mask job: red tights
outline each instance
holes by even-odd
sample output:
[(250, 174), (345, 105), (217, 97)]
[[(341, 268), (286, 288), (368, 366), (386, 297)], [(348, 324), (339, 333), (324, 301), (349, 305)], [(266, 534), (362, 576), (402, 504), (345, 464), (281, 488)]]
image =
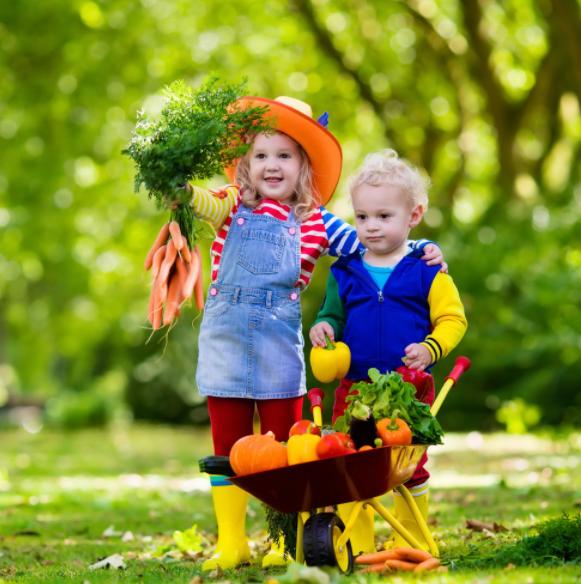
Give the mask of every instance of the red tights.
[(242, 437), (253, 433), (253, 419), (256, 406), (259, 416), (261, 434), (271, 430), (275, 435), (275, 439), (286, 442), (291, 425), (302, 418), (303, 396), (294, 398), (263, 400), (255, 400), (243, 398), (228, 398), (208, 397), (207, 401), (210, 418), (214, 450), (215, 455), (228, 456), (233, 443)]

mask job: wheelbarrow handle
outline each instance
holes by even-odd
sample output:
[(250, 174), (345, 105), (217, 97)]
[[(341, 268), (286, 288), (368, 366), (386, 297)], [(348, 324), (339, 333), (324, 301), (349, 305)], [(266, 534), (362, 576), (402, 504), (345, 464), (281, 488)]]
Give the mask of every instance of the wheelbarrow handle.
[(311, 405), (311, 409), (313, 416), (313, 421), (318, 427), (322, 427), (322, 408), (324, 393), (321, 388), (313, 388), (307, 392), (307, 396), (309, 400)]
[(453, 386), (458, 381), (462, 374), (470, 368), (471, 362), (469, 358), (464, 356), (460, 356), (456, 360), (453, 368), (449, 375), (445, 377), (445, 382), (430, 410), (432, 415), (436, 416), (440, 409), (448, 393)]

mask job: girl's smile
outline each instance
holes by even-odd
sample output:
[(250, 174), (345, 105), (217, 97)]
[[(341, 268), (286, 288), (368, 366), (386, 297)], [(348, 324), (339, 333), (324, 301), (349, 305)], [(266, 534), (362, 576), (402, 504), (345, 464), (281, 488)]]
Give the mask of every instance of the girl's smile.
[(249, 173), (251, 182), (261, 196), (283, 202), (288, 202), (295, 194), (302, 162), (302, 158), (296, 142), (286, 135), (281, 133), (276, 133), (271, 135), (259, 134), (253, 144), (250, 159)]

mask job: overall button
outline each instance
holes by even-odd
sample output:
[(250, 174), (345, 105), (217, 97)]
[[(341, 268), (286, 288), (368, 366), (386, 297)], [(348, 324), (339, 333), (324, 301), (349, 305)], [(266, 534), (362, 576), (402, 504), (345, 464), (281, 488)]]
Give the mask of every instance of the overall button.
[(210, 295), (212, 296), (216, 296), (218, 294), (218, 290), (215, 288), (211, 288), (210, 291)]
[(298, 298), (298, 294), (296, 292), (292, 292), (290, 295), (290, 299), (294, 301), (295, 300)]
[(290, 227), (288, 230), (288, 231), (290, 235), (294, 235), (296, 232), (296, 231), (295, 227)]
[(239, 225), (243, 225), (245, 221), (245, 219), (241, 217), (240, 216), (237, 220), (237, 224)]

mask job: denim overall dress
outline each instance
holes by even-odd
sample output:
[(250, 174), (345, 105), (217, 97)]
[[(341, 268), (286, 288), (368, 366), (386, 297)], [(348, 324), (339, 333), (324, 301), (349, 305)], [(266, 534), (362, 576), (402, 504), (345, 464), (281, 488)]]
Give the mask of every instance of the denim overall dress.
[(217, 281), (210, 285), (199, 336), (199, 354), (196, 380), (200, 395), (261, 400), (296, 397), (306, 393), (305, 366), (303, 354), (304, 343), (302, 334), (300, 292), (295, 285), (300, 275), (300, 226), (291, 210), (287, 222), (265, 215), (253, 214), (250, 208), (241, 205), (232, 220), (222, 252)]

